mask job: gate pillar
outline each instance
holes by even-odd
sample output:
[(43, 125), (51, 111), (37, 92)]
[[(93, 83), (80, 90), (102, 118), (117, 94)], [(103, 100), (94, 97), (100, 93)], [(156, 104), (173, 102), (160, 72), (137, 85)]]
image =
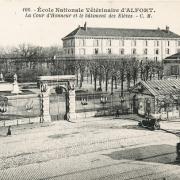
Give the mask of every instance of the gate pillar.
[(41, 117), (40, 122), (51, 122), (51, 119), (49, 107), (49, 93), (47, 84), (42, 84), (41, 87)]
[(75, 91), (74, 82), (72, 83), (70, 83), (69, 87), (69, 91), (68, 95), (69, 93), (68, 101), (69, 99), (68, 105), (69, 105), (68, 120), (71, 120), (69, 121), (74, 120), (76, 119), (75, 108)]

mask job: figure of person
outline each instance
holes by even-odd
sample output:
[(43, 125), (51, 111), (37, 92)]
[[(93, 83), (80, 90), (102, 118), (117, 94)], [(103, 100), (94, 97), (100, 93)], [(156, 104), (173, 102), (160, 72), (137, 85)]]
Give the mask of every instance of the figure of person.
[(4, 78), (2, 72), (0, 75), (0, 81), (4, 81)]
[(17, 74), (15, 72), (13, 79), (14, 77), (14, 82), (17, 82)]
[(119, 117), (119, 110), (117, 108), (116, 113), (116, 117)]
[(7, 136), (10, 135), (11, 135), (11, 126), (9, 126), (8, 129)]

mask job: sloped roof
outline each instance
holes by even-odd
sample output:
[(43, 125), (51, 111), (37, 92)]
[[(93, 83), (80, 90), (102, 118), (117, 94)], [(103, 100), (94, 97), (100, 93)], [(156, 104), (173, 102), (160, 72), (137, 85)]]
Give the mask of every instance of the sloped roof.
[(176, 60), (179, 59), (180, 61), (180, 52), (177, 53), (172, 55), (165, 58), (164, 60), (168, 59), (172, 59)]
[(144, 37), (169, 38), (180, 38), (180, 36), (170, 31), (163, 30), (157, 29), (132, 29), (114, 28), (103, 28), (87, 27), (86, 29), (83, 27), (78, 27), (73, 31), (63, 38), (64, 39), (69, 37), (84, 36), (92, 36), (96, 37), (98, 36), (102, 36), (109, 37), (107, 36), (122, 37)]
[(180, 92), (180, 79), (175, 79), (171, 80), (165, 79), (167, 80), (160, 80), (146, 81), (142, 81), (137, 84), (132, 90), (132, 92), (134, 88), (135, 89), (138, 85), (141, 85), (145, 87), (151, 94), (155, 96), (162, 95), (176, 94)]

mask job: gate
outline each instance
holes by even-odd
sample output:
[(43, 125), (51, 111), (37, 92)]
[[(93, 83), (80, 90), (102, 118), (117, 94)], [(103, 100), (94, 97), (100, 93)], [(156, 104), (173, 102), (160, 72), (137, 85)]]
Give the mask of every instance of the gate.
[(55, 89), (52, 89), (50, 93), (49, 100), (49, 110), (52, 122), (53, 121), (60, 120), (64, 120), (64, 118), (66, 114), (67, 109), (66, 102), (66, 93), (64, 93), (64, 92), (60, 94), (58, 93), (56, 93)]

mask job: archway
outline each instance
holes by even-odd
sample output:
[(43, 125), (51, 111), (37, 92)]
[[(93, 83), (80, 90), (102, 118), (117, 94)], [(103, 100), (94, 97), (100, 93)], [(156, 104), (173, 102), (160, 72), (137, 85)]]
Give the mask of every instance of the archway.
[(41, 92), (40, 96), (41, 98), (41, 121), (51, 121), (50, 108), (50, 96), (51, 90), (56, 88), (57, 87), (58, 87), (64, 90), (66, 96), (65, 101), (66, 99), (66, 112), (65, 117), (67, 120), (71, 120), (75, 119), (75, 76), (73, 75), (59, 75), (57, 76), (40, 76), (38, 79), (38, 84), (40, 88)]

